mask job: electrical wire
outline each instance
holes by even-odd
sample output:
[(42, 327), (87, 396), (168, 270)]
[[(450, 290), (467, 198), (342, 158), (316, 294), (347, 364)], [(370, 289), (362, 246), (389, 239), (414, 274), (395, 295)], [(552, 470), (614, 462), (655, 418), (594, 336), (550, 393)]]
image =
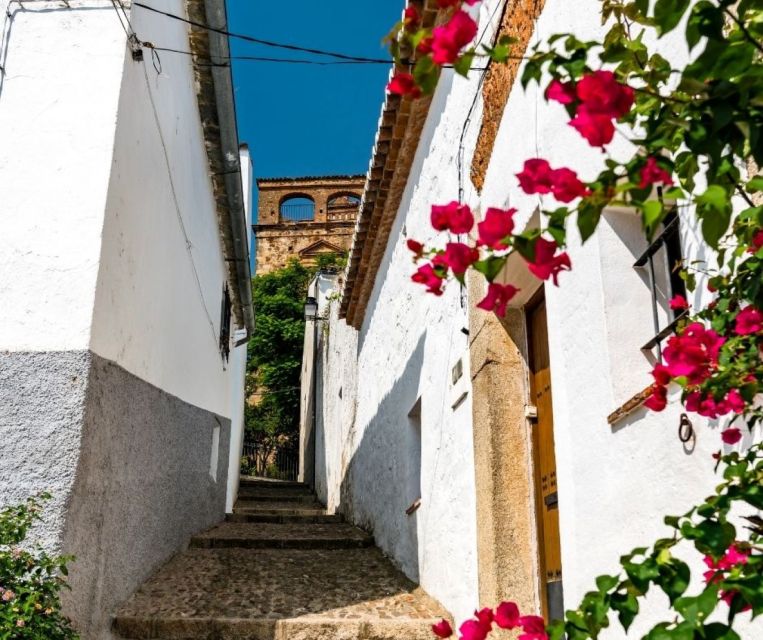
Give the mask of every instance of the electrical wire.
[(342, 60), (371, 63), (380, 63), (391, 64), (390, 60), (351, 55), (343, 53), (305, 47), (263, 39), (248, 35), (231, 32), (227, 30), (210, 26), (181, 16), (152, 7), (141, 2), (135, 2), (131, 4), (172, 19), (177, 20), (202, 29), (237, 39), (265, 46), (293, 51), (297, 51), (335, 58)]

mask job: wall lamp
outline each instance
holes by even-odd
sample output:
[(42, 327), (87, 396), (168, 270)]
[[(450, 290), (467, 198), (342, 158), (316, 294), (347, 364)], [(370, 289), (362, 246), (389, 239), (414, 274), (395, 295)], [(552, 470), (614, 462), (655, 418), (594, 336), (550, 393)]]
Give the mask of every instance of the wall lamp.
[(306, 321), (312, 321), (316, 320), (317, 315), (318, 311), (318, 306), (316, 298), (311, 296), (308, 296), (305, 302), (304, 307), (304, 316)]

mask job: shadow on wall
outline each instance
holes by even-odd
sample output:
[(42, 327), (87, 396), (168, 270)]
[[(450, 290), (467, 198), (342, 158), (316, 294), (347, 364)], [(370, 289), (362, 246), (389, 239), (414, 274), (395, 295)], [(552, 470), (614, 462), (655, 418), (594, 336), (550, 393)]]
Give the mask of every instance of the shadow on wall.
[[(426, 333), (422, 333), (400, 376), (378, 405), (376, 412), (364, 428), (362, 438), (347, 466), (340, 488), (340, 511), (360, 526), (373, 532), (378, 545), (399, 563), (405, 574), (414, 581), (419, 580), (418, 517), (416, 512), (406, 516), (406, 509), (421, 497), (421, 431), (419, 389), (425, 349)], [(358, 391), (375, 388), (377, 380), (358, 378)]]

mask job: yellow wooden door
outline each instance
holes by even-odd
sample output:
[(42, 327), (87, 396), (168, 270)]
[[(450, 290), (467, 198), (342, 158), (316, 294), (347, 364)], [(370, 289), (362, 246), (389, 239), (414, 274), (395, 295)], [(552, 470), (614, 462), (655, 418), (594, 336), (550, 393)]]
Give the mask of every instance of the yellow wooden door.
[(541, 299), (528, 310), (527, 319), (530, 353), (530, 382), (531, 398), (537, 412), (533, 427), (533, 441), (537, 507), (537, 520), (544, 616), (551, 619), (558, 619), (563, 615), (562, 578), (558, 493), (554, 442), (551, 380), (546, 309), (545, 300)]

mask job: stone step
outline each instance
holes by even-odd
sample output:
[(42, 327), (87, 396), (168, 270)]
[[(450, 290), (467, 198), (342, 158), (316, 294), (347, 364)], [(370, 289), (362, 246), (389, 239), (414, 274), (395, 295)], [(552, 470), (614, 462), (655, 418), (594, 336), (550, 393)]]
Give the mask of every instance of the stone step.
[(267, 523), (278, 524), (299, 523), (306, 524), (310, 523), (323, 524), (340, 523), (344, 521), (340, 514), (328, 515), (329, 514), (315, 515), (267, 514), (259, 513), (245, 513), (238, 512), (226, 514), (226, 522), (232, 522), (243, 523), (247, 522), (252, 523)]
[(123, 605), (114, 617), (114, 631), (122, 637), (136, 640), (317, 640), (432, 640), (431, 624), (448, 615), (441, 606), (405, 577), (375, 548), (334, 550), (212, 549), (191, 549), (177, 556), (161, 569)]
[(304, 483), (295, 481), (288, 481), (278, 480), (248, 476), (241, 476), (239, 484), (240, 487), (255, 487), (276, 488), (309, 489), (308, 485)]
[(233, 514), (258, 515), (277, 515), (312, 516), (321, 516), (326, 515), (326, 509), (319, 503), (304, 503), (287, 501), (283, 502), (267, 501), (263, 502), (255, 501), (237, 501), (234, 506)]
[(270, 548), (293, 549), (342, 549), (367, 547), (373, 545), (373, 537), (360, 529), (348, 524), (270, 524), (234, 523), (226, 522), (198, 535), (193, 537), (190, 544), (191, 548)]
[(276, 489), (278, 490), (254, 488), (252, 489), (241, 489), (238, 494), (238, 500), (276, 501), (281, 502), (287, 501), (302, 502), (316, 502), (316, 495), (302, 490), (286, 490)]

